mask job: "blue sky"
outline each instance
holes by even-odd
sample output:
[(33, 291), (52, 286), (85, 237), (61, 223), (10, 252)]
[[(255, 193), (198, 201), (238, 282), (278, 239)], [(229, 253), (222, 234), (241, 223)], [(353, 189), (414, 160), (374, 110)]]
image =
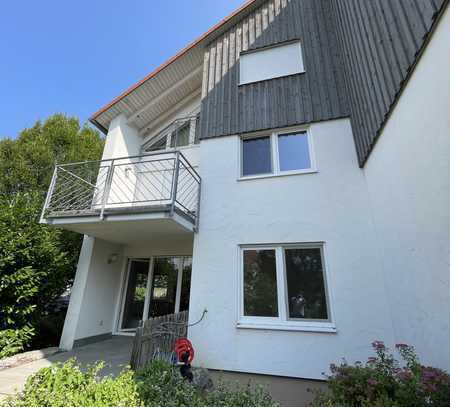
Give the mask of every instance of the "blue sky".
[(244, 0), (88, 0), (67, 1), (45, 0), (38, 1), (15, 0), (3, 2), (0, 17), (0, 48), (1, 52), (0, 69), (0, 137), (15, 137), (23, 128), (32, 126), (36, 120), (44, 119), (57, 111), (78, 116), (83, 123), (94, 112), (151, 71), (242, 4)]

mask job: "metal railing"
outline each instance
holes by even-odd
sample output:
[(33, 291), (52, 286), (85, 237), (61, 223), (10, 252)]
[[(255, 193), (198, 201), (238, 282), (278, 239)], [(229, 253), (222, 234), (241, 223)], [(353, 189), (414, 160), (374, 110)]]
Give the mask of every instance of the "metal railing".
[(180, 151), (174, 152), (158, 152), (137, 156), (118, 158), (109, 160), (91, 161), (57, 165), (54, 172), (42, 213), (42, 219), (54, 217), (93, 215), (103, 219), (107, 214), (125, 212), (168, 211), (173, 215), (175, 211), (185, 214), (196, 226), (198, 222), (200, 195), (201, 178)]

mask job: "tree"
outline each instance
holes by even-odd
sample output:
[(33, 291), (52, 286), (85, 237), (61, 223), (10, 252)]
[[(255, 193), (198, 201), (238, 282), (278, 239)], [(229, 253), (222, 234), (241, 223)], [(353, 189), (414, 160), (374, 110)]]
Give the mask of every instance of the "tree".
[(104, 143), (98, 132), (86, 126), (80, 127), (78, 118), (68, 117), (61, 114), (55, 114), (42, 123), (38, 121), (33, 127), (22, 131), (16, 140), (7, 139), (0, 142), (0, 193), (9, 195), (19, 192), (37, 191), (45, 194), (48, 189), (55, 163), (62, 164), (76, 161), (95, 160), (100, 158)]
[[(103, 140), (98, 132), (86, 126), (80, 127), (78, 119), (57, 114), (42, 122), (37, 122), (32, 128), (23, 130), (17, 139), (0, 141), (0, 336), (0, 357), (16, 352), (22, 347), (28, 345), (32, 335), (46, 311), (47, 305), (59, 297), (72, 282), (75, 272), (78, 255), (81, 243), (81, 235), (48, 227), (38, 223), (41, 210), (54, 168), (55, 163), (100, 159), (103, 148)], [(11, 350), (2, 352), (2, 346)]]

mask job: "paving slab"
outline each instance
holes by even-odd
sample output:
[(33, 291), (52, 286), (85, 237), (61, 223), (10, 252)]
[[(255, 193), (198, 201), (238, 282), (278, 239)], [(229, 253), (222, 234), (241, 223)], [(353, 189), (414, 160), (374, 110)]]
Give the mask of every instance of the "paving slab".
[(21, 391), (28, 377), (44, 367), (47, 367), (57, 362), (64, 362), (71, 358), (75, 358), (84, 366), (100, 361), (106, 362), (105, 369), (101, 372), (104, 376), (112, 374), (117, 375), (123, 368), (129, 364), (131, 353), (132, 342), (133, 338), (124, 336), (114, 336), (113, 338), (74, 349), (68, 352), (63, 352), (19, 366), (6, 369), (0, 371), (0, 400), (5, 397)]

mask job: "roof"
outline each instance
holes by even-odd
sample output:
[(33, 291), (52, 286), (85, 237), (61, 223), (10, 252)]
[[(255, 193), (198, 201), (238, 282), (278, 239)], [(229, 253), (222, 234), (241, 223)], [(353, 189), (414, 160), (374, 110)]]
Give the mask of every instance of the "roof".
[[(157, 79), (164, 74), (171, 76), (171, 81), (176, 81), (178, 77), (183, 78), (187, 73), (174, 68), (176, 64), (182, 62), (187, 62), (187, 68), (191, 70), (195, 69), (195, 64), (203, 64), (203, 54), (200, 50), (206, 45), (251, 11), (263, 1), (261, 0), (248, 0), (240, 7), (164, 63), (152, 72), (126, 90), (92, 115), (89, 120), (104, 133), (107, 133), (110, 121), (122, 111), (131, 114), (145, 107), (149, 100), (158, 96), (164, 91), (164, 87), (150, 85), (158, 85)], [(127, 103), (127, 98), (130, 98), (135, 97)], [(183, 95), (190, 90), (187, 88)], [(172, 69), (174, 72), (167, 72)], [(149, 89), (142, 89), (145, 87)]]

